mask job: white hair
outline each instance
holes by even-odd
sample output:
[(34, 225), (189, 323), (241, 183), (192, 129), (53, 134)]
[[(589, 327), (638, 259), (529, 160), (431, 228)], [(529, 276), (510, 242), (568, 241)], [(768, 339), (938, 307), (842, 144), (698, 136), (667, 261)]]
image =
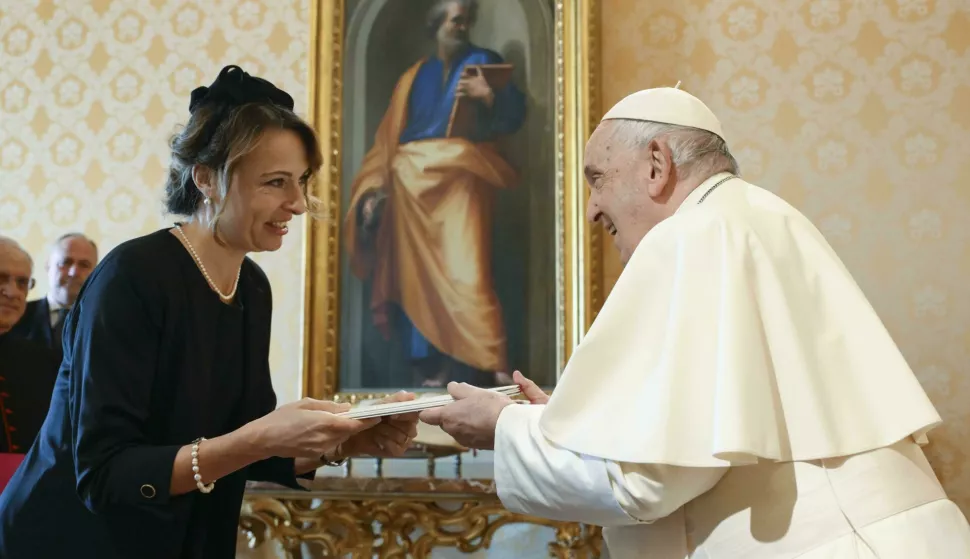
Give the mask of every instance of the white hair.
[(479, 4), (477, 0), (437, 0), (428, 11), (426, 18), (426, 29), (431, 37), (435, 37), (441, 26), (444, 22), (448, 12), (447, 9), (452, 4), (458, 4), (466, 10), (470, 25), (476, 23)]
[(80, 232), (69, 232), (60, 236), (50, 245), (49, 250), (52, 253), (59, 249), (61, 244), (66, 240), (75, 239), (79, 239), (85, 241), (91, 246), (95, 253), (95, 260), (97, 260), (98, 251), (98, 247), (94, 240)]
[(29, 253), (18, 242), (12, 238), (0, 234), (0, 246), (6, 246), (13, 249), (17, 250), (23, 254), (27, 259), (29, 263), (32, 271), (33, 269), (33, 260)]
[(740, 176), (739, 165), (722, 138), (708, 131), (694, 128), (653, 122), (624, 119), (618, 119), (613, 122), (611, 139), (630, 149), (639, 150), (645, 147), (653, 140), (663, 138), (670, 148), (674, 165), (685, 176), (702, 176), (707, 177), (722, 172), (728, 172)]

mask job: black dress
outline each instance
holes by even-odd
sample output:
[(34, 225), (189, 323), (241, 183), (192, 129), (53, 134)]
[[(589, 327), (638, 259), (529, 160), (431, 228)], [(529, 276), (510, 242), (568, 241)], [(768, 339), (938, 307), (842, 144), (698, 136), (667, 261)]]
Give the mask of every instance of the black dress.
[(234, 305), (223, 304), (207, 284), (188, 252), (172, 234), (164, 230), (124, 243), (108, 254), (86, 282), (64, 325), (64, 357), (55, 386), (49, 414), (32, 448), (0, 498), (0, 557), (5, 559), (52, 558), (183, 558), (228, 559), (234, 557), (239, 512), (247, 480), (272, 481), (298, 490), (293, 459), (273, 458), (261, 461), (218, 480), (214, 492), (169, 496), (173, 463), (179, 448), (202, 436), (214, 439), (272, 411), (277, 406), (268, 367), (271, 309), (270, 285), (260, 268), (248, 258), (244, 262)]

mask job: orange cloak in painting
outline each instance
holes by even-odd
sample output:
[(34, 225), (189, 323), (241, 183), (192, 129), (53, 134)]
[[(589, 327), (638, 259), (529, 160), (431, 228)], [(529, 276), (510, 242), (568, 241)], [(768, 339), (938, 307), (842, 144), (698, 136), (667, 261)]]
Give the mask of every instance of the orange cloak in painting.
[[(412, 66), (397, 83), (388, 108), (376, 134), (374, 146), (369, 150), (351, 187), (350, 203), (344, 225), (345, 241), (353, 273), (361, 278), (374, 278), (370, 306), (376, 324), (386, 335), (389, 330), (389, 304), (398, 304), (421, 334), (441, 352), (480, 370), (495, 372), (506, 370), (506, 339), (501, 308), (493, 287), (491, 264), (491, 216), (495, 190), (512, 187), (518, 176), (491, 144), (472, 143), (463, 139), (431, 139), (398, 144), (405, 123), (409, 92), (421, 63)], [(359, 237), (358, 205), (368, 196), (381, 191), (386, 197), (383, 215), (372, 243), (364, 243)]]

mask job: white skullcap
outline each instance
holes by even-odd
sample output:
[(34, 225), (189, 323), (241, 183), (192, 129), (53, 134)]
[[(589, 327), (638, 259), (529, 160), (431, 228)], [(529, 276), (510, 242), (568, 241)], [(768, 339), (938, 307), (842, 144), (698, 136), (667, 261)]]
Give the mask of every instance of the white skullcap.
[(642, 90), (627, 96), (617, 103), (603, 116), (602, 120), (624, 119), (654, 122), (695, 128), (708, 131), (724, 139), (721, 124), (715, 115), (702, 101), (685, 91), (679, 89), (679, 81), (676, 87), (665, 87)]

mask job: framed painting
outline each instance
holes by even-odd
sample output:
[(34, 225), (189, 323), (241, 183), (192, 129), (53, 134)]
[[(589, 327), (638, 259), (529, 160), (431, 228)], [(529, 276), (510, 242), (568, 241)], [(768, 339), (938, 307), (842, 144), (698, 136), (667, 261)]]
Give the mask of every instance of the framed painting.
[(598, 117), (596, 1), (584, 0), (314, 0), (309, 94), (312, 118), (321, 140), (326, 165), (311, 188), (330, 218), (308, 222), (305, 278), (304, 395), (319, 398), (361, 399), (398, 390), (439, 391), (452, 379), (492, 387), (509, 383), (515, 369), (552, 391), (566, 360), (591, 321), (602, 300), (599, 228), (586, 224), (582, 155), (586, 140)]

